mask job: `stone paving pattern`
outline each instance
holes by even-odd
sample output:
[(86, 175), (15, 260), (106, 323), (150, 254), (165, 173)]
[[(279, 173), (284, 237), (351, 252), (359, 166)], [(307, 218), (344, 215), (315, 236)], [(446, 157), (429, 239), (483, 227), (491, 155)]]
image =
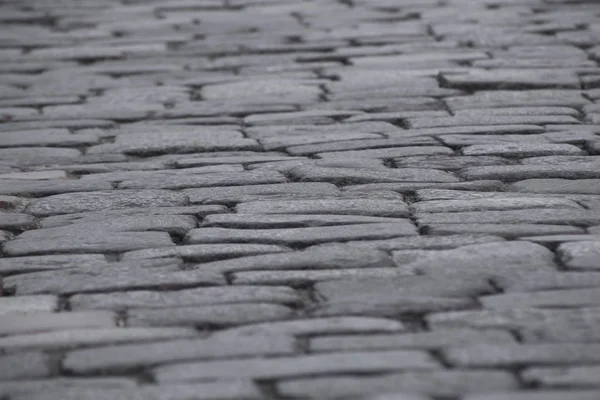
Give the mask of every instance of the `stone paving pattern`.
[(0, 400), (292, 400), (325, 399), (398, 400), (599, 400), (600, 392), (600, 2), (590, 0), (2, 0), (0, 4)]

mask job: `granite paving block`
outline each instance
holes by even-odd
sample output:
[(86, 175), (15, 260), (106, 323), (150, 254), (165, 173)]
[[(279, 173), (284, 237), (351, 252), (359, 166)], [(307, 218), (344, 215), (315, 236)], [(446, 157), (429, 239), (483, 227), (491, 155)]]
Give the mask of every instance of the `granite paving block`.
[(277, 358), (203, 362), (199, 363), (177, 364), (155, 368), (153, 374), (159, 383), (189, 381), (219, 377), (244, 377), (258, 379), (272, 379), (332, 372), (361, 373), (372, 373), (392, 371), (407, 369), (432, 369), (439, 368), (438, 363), (427, 354), (419, 351), (397, 350), (398, 351), (375, 352), (355, 352), (335, 353), (319, 355), (306, 355), (293, 358), (281, 357)]
[(288, 396), (302, 396), (312, 398), (318, 398), (324, 396), (336, 399), (348, 398), (352, 396), (366, 396), (360, 398), (382, 400), (392, 399), (407, 400), (421, 400), (420, 393), (424, 396), (449, 397), (459, 396), (474, 393), (482, 393), (517, 389), (519, 386), (515, 378), (505, 371), (483, 371), (447, 370), (445, 371), (437, 371), (394, 373), (382, 375), (353, 377), (348, 375), (335, 377), (328, 377), (289, 379), (282, 380), (277, 386), (278, 391)]
[(239, 286), (235, 287), (210, 287), (170, 291), (155, 291), (141, 290), (122, 292), (82, 294), (77, 294), (69, 298), (69, 304), (72, 310), (83, 309), (97, 309), (122, 310), (130, 308), (142, 308), (146, 307), (155, 308), (200, 305), (248, 303), (276, 303), (293, 305), (301, 302), (300, 296), (291, 288), (284, 286)]

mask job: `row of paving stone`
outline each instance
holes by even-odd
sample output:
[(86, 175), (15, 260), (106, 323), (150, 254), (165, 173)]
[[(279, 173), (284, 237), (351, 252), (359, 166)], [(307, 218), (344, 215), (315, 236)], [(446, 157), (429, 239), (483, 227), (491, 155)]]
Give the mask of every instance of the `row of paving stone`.
[(600, 392), (600, 16), (597, 0), (82, 0), (6, 0), (0, 3), (0, 380), (0, 400), (268, 399), (457, 400), (598, 400)]

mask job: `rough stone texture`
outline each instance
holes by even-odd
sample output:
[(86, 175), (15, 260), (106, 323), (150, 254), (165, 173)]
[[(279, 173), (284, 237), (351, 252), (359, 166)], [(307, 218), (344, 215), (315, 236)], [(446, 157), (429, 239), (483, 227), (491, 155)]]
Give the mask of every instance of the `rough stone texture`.
[(21, 400), (242, 400), (247, 399), (342, 400), (598, 400), (600, 324), (600, 2), (592, 0), (259, 0), (72, 1), (15, 0), (0, 2), (0, 400)]

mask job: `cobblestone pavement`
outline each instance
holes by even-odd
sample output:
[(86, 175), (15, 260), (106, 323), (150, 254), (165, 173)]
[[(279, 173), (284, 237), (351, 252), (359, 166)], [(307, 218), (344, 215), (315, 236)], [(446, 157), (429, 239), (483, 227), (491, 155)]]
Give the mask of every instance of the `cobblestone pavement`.
[(201, 400), (205, 399), (520, 400), (600, 400), (600, 3), (596, 0), (11, 0), (0, 3), (0, 400)]

